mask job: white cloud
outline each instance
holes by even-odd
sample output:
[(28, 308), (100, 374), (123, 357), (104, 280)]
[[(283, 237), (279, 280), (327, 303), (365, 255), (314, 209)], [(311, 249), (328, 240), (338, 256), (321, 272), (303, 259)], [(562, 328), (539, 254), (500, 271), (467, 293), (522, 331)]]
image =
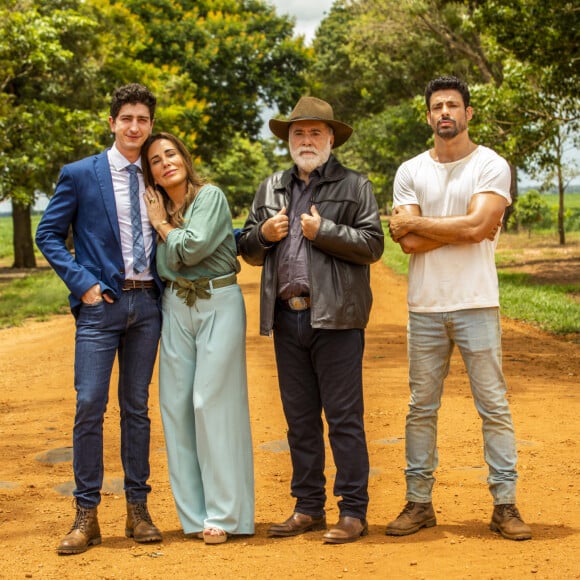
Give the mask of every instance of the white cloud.
[(314, 37), (316, 29), (322, 19), (330, 10), (334, 0), (270, 0), (270, 2), (276, 9), (279, 14), (288, 14), (296, 18), (295, 33), (300, 35), (304, 35), (306, 43), (310, 43)]

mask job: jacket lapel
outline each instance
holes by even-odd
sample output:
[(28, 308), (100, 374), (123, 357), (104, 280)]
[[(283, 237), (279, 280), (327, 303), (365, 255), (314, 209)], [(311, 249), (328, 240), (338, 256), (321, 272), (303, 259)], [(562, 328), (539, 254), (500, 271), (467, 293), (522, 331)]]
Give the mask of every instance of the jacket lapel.
[(102, 196), (106, 214), (111, 231), (119, 247), (121, 247), (120, 234), (114, 191), (110, 168), (107, 155), (107, 150), (95, 157), (95, 171), (100, 191)]

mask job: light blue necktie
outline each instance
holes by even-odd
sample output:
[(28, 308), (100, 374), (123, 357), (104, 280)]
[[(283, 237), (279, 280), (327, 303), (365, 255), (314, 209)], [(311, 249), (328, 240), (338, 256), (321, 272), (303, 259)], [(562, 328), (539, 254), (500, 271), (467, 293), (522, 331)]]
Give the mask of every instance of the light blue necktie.
[(138, 168), (136, 165), (132, 164), (126, 167), (130, 175), (129, 186), (131, 205), (131, 217), (133, 240), (133, 268), (136, 273), (141, 273), (147, 268), (147, 261), (144, 244), (141, 218), (139, 192), (139, 183), (137, 174)]

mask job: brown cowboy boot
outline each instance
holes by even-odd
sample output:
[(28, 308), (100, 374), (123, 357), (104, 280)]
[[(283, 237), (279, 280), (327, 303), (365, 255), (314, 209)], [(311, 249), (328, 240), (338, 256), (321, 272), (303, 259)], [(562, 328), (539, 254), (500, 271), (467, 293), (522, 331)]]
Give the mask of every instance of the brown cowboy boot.
[(150, 515), (148, 511), (146, 503), (138, 503), (134, 504), (127, 502), (127, 516), (125, 533), (126, 537), (133, 537), (135, 541), (140, 543), (157, 542), (162, 541), (162, 535), (158, 528), (154, 526)]
[(101, 543), (101, 536), (97, 516), (97, 508), (85, 508), (76, 504), (76, 516), (72, 527), (68, 534), (64, 537), (57, 548), (58, 554), (66, 555), (71, 554), (78, 554), (84, 552), (92, 545), (97, 545)]

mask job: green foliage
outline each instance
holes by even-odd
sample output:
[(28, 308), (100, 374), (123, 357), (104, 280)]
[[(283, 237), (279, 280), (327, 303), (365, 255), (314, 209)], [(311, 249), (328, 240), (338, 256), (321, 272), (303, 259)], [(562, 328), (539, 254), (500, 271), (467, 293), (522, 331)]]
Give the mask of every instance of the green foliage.
[[(419, 102), (424, 112), (421, 96), (428, 81), (439, 74), (455, 74), (470, 83), (475, 114), (469, 130), (476, 142), (494, 148), (515, 167), (543, 172), (562, 165), (565, 144), (573, 144), (578, 137), (579, 110), (577, 92), (578, 44), (569, 39), (578, 36), (578, 27), (571, 32), (565, 25), (556, 3), (545, 0), (477, 0), (470, 2), (438, 0), (338, 0), (319, 28), (314, 44), (316, 59), (308, 74), (312, 90), (331, 102), (341, 117), (367, 133), (366, 138), (353, 143), (352, 148), (361, 148), (348, 156), (360, 160), (366, 169), (369, 143), (381, 142), (381, 153), (395, 160), (398, 153), (397, 146), (385, 145), (380, 123), (366, 121), (370, 118), (376, 119), (394, 107)], [(404, 134), (401, 158), (406, 152), (425, 148), (425, 132), (418, 131), (412, 144)], [(540, 51), (545, 45), (551, 58), (526, 54), (524, 49), (528, 33)], [(388, 187), (388, 175), (374, 165), (369, 172), (377, 176), (378, 188)], [(579, 12), (567, 1), (563, 10), (570, 18), (570, 22), (577, 20)], [(562, 55), (553, 50), (561, 41), (565, 45)], [(572, 83), (563, 80), (562, 71), (566, 71)], [(576, 54), (570, 55), (570, 46), (575, 46)], [(547, 19), (542, 17), (545, 4)]]
[(388, 107), (380, 113), (361, 120), (349, 141), (340, 150), (341, 160), (347, 165), (355, 168), (367, 174), (372, 182), (379, 206), (385, 213), (389, 212), (389, 204), (392, 200), (392, 193), (394, 178), (399, 165), (405, 160), (416, 155), (425, 149), (431, 132), (423, 116), (419, 118), (413, 106), (407, 103)]
[(549, 69), (553, 84), (549, 90), (564, 95), (579, 95), (578, 75), (580, 71), (580, 62), (578, 50), (580, 43), (580, 11), (576, 2), (565, 0), (555, 2), (551, 0), (479, 0), (480, 8), (482, 18), (501, 45), (512, 52), (518, 59)]
[[(110, 132), (106, 122), (111, 93), (116, 87), (131, 82), (139, 82), (149, 86), (158, 97), (156, 128), (173, 132), (183, 139), (190, 150), (207, 162), (226, 150), (237, 132), (254, 141), (258, 137), (263, 106), (278, 107), (284, 113), (304, 90), (302, 73), (310, 54), (300, 39), (292, 39), (292, 19), (277, 16), (273, 8), (261, 0), (205, 0), (201, 2), (186, 0), (119, 1), (115, 0), (4, 0), (0, 9), (0, 132), (4, 138), (0, 142), (0, 200), (12, 197), (23, 219), (16, 219), (15, 248), (33, 248), (25, 222), (28, 211), (40, 191), (50, 194), (62, 165), (100, 150), (110, 143)], [(25, 266), (33, 266), (31, 249), (15, 260)]]
[(409, 100), (423, 91), (426, 84), (433, 76), (447, 72), (464, 73), (467, 68), (465, 58), (451, 64), (445, 47), (428, 33), (417, 14), (419, 7), (426, 6), (424, 2), (401, 2), (397, 0), (340, 0), (334, 3), (328, 15), (320, 24), (313, 45), (315, 60), (309, 71), (309, 81), (313, 92), (332, 103), (338, 116), (348, 122), (359, 122), (362, 118), (380, 113), (386, 108)]
[(81, 0), (13, 0), (4, 8), (0, 9), (0, 70), (4, 71), (0, 94), (0, 131), (4, 137), (0, 144), (0, 162), (3, 168), (0, 178), (0, 199), (10, 197), (24, 205), (32, 204), (37, 192), (51, 190), (62, 164), (94, 152), (108, 140), (108, 128), (106, 124), (106, 109), (115, 81), (134, 78), (147, 79), (147, 69), (152, 79), (156, 74), (153, 67), (146, 68), (135, 63), (134, 55), (144, 31), (137, 19), (121, 6), (112, 7), (104, 0), (85, 2)]
[(272, 170), (269, 164), (264, 151), (266, 146), (258, 142), (253, 142), (237, 133), (232, 140), (228, 149), (224, 154), (216, 156), (211, 163), (210, 170), (212, 179), (225, 192), (233, 216), (237, 216), (250, 206), (258, 185)]
[[(580, 231), (580, 193), (566, 193), (564, 196), (564, 203), (566, 208), (564, 211), (564, 223), (568, 238), (573, 243), (575, 238), (574, 234)], [(552, 229), (557, 222), (560, 209), (560, 195), (551, 193), (541, 193), (541, 197), (545, 201), (549, 208), (550, 219), (544, 218), (541, 227), (547, 230)]]
[(540, 227), (550, 221), (550, 207), (548, 203), (537, 190), (531, 189), (524, 195), (519, 197), (516, 203), (515, 209), (510, 219), (514, 220), (531, 234), (531, 232), (534, 226)]
[(183, 131), (197, 134), (192, 150), (206, 162), (218, 154), (224, 153), (237, 132), (253, 140), (257, 140), (262, 124), (261, 113), (264, 107), (277, 107), (285, 113), (296, 101), (304, 89), (303, 70), (308, 63), (309, 53), (302, 40), (292, 38), (292, 22), (288, 16), (277, 16), (273, 7), (260, 0), (199, 0), (127, 0), (123, 3), (137, 16), (148, 32), (138, 56), (143, 61), (161, 67), (173, 67), (178, 74), (189, 79), (188, 96), (171, 91), (173, 100), (186, 100), (195, 114), (185, 115), (180, 119)]

